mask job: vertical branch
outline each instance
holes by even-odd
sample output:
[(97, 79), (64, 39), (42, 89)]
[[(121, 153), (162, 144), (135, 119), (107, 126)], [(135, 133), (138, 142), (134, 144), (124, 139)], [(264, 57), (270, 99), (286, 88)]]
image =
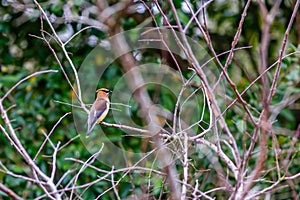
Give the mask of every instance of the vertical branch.
[(268, 104), (269, 104), (276, 91), (276, 87), (277, 83), (281, 68), (282, 60), (284, 56), (284, 52), (287, 44), (287, 40), (291, 29), (295, 18), (298, 11), (299, 6), (300, 2), (300, 0), (297, 0), (297, 1), (294, 7), (293, 12), (291, 17), (287, 28), (285, 32), (282, 44), (282, 48), (281, 46), (278, 62), (278, 63), (273, 80), (268, 98), (267, 100)]
[(52, 170), (50, 178), (51, 181), (53, 181), (56, 173), (56, 167), (57, 153), (59, 149), (60, 143), (59, 141), (57, 145), (54, 149), (54, 152), (52, 156), (53, 159), (52, 164)]
[(112, 166), (112, 170), (110, 171), (112, 171), (111, 176), (111, 181), (113, 189), (114, 192), (117, 199), (117, 200), (121, 200), (121, 199), (118, 193), (116, 186), (114, 182), (115, 182), (114, 179), (114, 175), (113, 170), (114, 172), (114, 166)]
[[(117, 29), (112, 31), (112, 35), (116, 35), (114, 40), (112, 42), (112, 46), (117, 55), (123, 55), (119, 57), (120, 63), (127, 73), (129, 77), (129, 84), (131, 89), (138, 88), (134, 96), (141, 108), (141, 113), (147, 124), (149, 124), (149, 129), (150, 133), (154, 133), (152, 132), (157, 129), (153, 127), (153, 123), (149, 115), (149, 107), (153, 104), (147, 92), (143, 86), (144, 82), (143, 78), (140, 73), (136, 70), (131, 70), (136, 64), (134, 59), (132, 55), (127, 52), (129, 52), (129, 48), (125, 38), (120, 34), (119, 35)], [(168, 175), (169, 183), (175, 199), (180, 199), (180, 188), (177, 182), (177, 173), (175, 167), (167, 161), (171, 159), (168, 150), (164, 146), (160, 138), (156, 136), (154, 138), (156, 146), (160, 149), (158, 152), (160, 161), (163, 163), (163, 166), (166, 166), (166, 170)], [(152, 118), (156, 120), (156, 117)]]
[[(262, 26), (262, 31), (261, 42), (259, 47), (260, 51), (260, 64), (259, 73), (261, 74), (266, 70), (268, 63), (268, 56), (270, 37), (270, 28), (273, 22), (279, 7), (281, 3), (281, 0), (277, 0), (272, 8), (270, 12), (268, 12), (266, 6), (263, 1), (260, 0), (258, 3), (259, 3), (259, 7), (261, 12), (263, 21)], [(264, 74), (261, 79), (262, 83), (262, 103), (264, 108), (268, 108), (267, 97), (267, 92), (269, 85), (267, 74)]]
[[(237, 29), (236, 33), (232, 42), (230, 51), (228, 56), (226, 60), (226, 62), (224, 66), (224, 69), (218, 79), (215, 85), (216, 88), (217, 86), (221, 80), (221, 79), (224, 75), (225, 72), (232, 61), (232, 60), (234, 56), (234, 50), (239, 40), (242, 30), (243, 25), (246, 17), (249, 6), (250, 6), (251, 0), (248, 0), (244, 8), (243, 12), (241, 16), (241, 21), (240, 19), (239, 25)], [(203, 14), (205, 26), (206, 28), (206, 22), (205, 13), (204, 13)], [(204, 11), (204, 9), (203, 7), (203, 13)]]
[[(205, 74), (201, 68), (187, 40), (186, 36), (183, 31), (181, 24), (177, 15), (176, 9), (172, 1), (169, 1), (170, 4), (178, 26), (181, 34), (181, 38), (183, 41), (183, 43), (180, 42), (179, 45), (184, 51), (194, 69), (198, 76), (201, 80), (205, 93), (207, 96), (208, 103), (212, 105), (212, 109), (214, 114), (218, 119), (218, 121), (220, 125), (225, 132), (229, 137), (230, 142), (233, 144), (235, 152), (235, 158), (237, 158), (237, 163), (240, 163), (240, 155), (239, 155), (237, 146), (236, 142), (229, 129), (229, 128), (226, 123), (225, 120), (221, 114), (220, 109), (218, 105), (212, 90), (209, 84)], [(245, 102), (242, 100), (240, 95), (237, 95), (237, 96), (241, 102)], [(201, 26), (197, 18), (195, 18), (196, 22)], [(216, 54), (214, 54), (217, 61), (218, 61), (218, 58)], [(221, 67), (223, 70), (223, 65), (222, 67), (220, 60), (219, 62)], [(229, 77), (228, 77), (225, 72), (225, 77), (229, 79)], [(242, 105), (246, 107), (246, 103), (242, 103), (244, 104)], [(238, 94), (237, 90), (234, 91)], [(175, 32), (173, 36), (176, 36)], [(178, 38), (177, 41), (181, 41)], [(207, 43), (211, 43), (208, 40)], [(247, 113), (251, 115), (252, 117), (251, 113)], [(174, 31), (174, 29), (171, 30)]]
[[(267, 133), (270, 129), (270, 124), (268, 120), (269, 106), (273, 96), (275, 94), (276, 88), (277, 83), (280, 72), (282, 61), (284, 54), (285, 48), (287, 43), (287, 39), (291, 29), (294, 20), (299, 7), (300, 1), (300, 0), (297, 0), (287, 28), (283, 39), (282, 45), (279, 56), (278, 63), (273, 80), (270, 91), (265, 104), (263, 107), (263, 110), (260, 116), (259, 123), (260, 121), (259, 125), (261, 133), (261, 137), (259, 147), (260, 145), (260, 153), (258, 161), (256, 163), (255, 167), (248, 180), (243, 192), (240, 198), (244, 198), (248, 193), (251, 187), (254, 183), (254, 181), (258, 176), (261, 171), (266, 158), (266, 147)], [(253, 137), (257, 137), (258, 133), (258, 129), (256, 127), (256, 130)]]
[(189, 163), (188, 154), (189, 144), (188, 133), (186, 132), (184, 132), (184, 138), (183, 147), (184, 145), (183, 154), (183, 180), (181, 194), (181, 199), (186, 199), (187, 188), (188, 178)]

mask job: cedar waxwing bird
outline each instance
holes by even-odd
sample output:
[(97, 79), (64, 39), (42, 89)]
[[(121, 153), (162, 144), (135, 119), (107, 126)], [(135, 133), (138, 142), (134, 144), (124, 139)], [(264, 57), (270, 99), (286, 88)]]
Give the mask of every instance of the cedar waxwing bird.
[(88, 138), (90, 133), (94, 127), (97, 123), (101, 123), (106, 116), (109, 110), (110, 104), (109, 95), (112, 91), (109, 90), (105, 88), (101, 88), (96, 91), (97, 95), (97, 97), (90, 110), (90, 112), (88, 118), (88, 126), (86, 134), (86, 138)]

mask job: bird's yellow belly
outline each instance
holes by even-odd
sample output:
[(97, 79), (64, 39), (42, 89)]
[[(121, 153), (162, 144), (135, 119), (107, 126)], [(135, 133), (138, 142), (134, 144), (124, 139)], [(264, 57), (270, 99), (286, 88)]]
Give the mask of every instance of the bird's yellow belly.
[(106, 116), (109, 110), (109, 107), (108, 110), (107, 108), (99, 118), (97, 121), (97, 123), (99, 123), (103, 121), (103, 120)]

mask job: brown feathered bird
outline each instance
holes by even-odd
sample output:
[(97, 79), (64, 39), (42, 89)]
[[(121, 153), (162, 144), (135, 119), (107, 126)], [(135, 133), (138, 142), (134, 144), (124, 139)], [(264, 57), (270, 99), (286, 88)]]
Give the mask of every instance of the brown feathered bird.
[(110, 104), (109, 96), (112, 91), (109, 90), (105, 88), (101, 88), (96, 91), (97, 93), (97, 97), (90, 110), (90, 112), (88, 118), (88, 126), (86, 134), (86, 138), (88, 138), (91, 131), (92, 131), (96, 124), (101, 123), (106, 116), (109, 110)]

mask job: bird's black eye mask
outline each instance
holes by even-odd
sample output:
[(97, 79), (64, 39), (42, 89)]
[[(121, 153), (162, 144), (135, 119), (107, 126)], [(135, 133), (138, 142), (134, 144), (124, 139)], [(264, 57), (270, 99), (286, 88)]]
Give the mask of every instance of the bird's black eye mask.
[(113, 91), (107, 90), (101, 90), (106, 93), (111, 93)]

